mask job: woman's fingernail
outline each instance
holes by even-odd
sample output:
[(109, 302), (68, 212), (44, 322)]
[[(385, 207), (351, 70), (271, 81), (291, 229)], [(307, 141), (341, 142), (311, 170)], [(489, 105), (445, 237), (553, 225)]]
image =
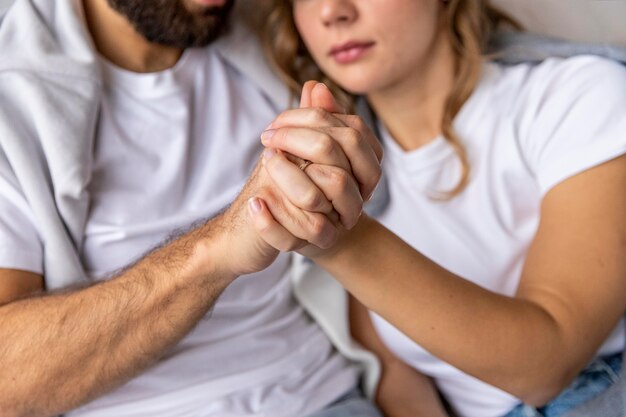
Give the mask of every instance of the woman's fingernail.
[(263, 142), (267, 142), (270, 141), (275, 134), (276, 132), (276, 130), (270, 129), (269, 130), (265, 130), (261, 135), (261, 139)]
[(275, 156), (276, 155), (276, 151), (272, 148), (266, 148), (264, 151), (263, 156), (264, 160), (269, 160)]
[(248, 200), (248, 205), (252, 213), (260, 213), (262, 209), (261, 204), (258, 198), (254, 197), (253, 197)]

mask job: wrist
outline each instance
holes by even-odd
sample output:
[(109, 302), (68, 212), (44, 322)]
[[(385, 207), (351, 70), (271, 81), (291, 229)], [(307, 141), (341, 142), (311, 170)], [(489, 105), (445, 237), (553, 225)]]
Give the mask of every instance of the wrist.
[(269, 266), (278, 256), (279, 251), (262, 240), (252, 226), (241, 214), (241, 207), (231, 208), (227, 212), (215, 218), (202, 227), (201, 234), (202, 236), (198, 243), (198, 248), (194, 251), (197, 255), (200, 270), (211, 270), (219, 276), (229, 281), (235, 280), (238, 276), (259, 272)]
[(234, 258), (229, 255), (229, 249), (228, 233), (222, 225), (219, 217), (208, 222), (193, 232), (194, 236), (191, 243), (192, 247), (189, 265), (193, 275), (209, 279), (214, 282), (222, 282), (226, 285), (230, 284), (238, 276), (231, 262)]
[(345, 231), (335, 244), (329, 249), (317, 252), (309, 257), (316, 263), (322, 266), (326, 264), (329, 264), (345, 258), (349, 258), (353, 255), (359, 256), (360, 251), (359, 247), (365, 242), (365, 237), (369, 231), (377, 222), (363, 212), (359, 218), (356, 225), (349, 231)]

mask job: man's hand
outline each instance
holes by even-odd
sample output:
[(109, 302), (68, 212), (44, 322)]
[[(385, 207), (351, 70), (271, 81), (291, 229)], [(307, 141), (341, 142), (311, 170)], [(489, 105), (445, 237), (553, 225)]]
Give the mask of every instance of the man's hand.
[[(272, 180), (263, 165), (267, 164), (269, 156), (264, 154), (254, 170), (240, 194), (226, 212), (215, 221), (220, 227), (224, 244), (222, 252), (228, 259), (229, 271), (236, 276), (259, 271), (267, 267), (274, 261), (280, 249), (286, 251), (299, 249), (311, 243), (320, 248), (327, 248), (336, 240), (338, 233), (337, 215), (332, 213), (332, 205), (319, 190), (311, 198), (310, 203), (316, 210), (310, 211), (302, 210), (291, 202)], [(281, 221), (290, 224), (290, 232), (286, 234), (279, 245), (273, 246), (263, 237), (263, 226), (259, 230), (257, 218), (269, 215), (268, 206), (272, 208), (271, 214)], [(300, 172), (297, 166), (292, 166), (296, 171)]]

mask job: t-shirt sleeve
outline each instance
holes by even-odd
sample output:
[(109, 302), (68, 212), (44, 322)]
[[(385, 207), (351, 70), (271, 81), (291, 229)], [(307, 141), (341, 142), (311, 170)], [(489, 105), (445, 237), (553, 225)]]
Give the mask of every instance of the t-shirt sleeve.
[(43, 249), (42, 240), (36, 227), (32, 211), (23, 195), (13, 181), (0, 171), (0, 268), (20, 269), (43, 274)]
[(543, 195), (554, 186), (568, 178), (626, 153), (626, 68), (617, 63), (596, 57), (585, 56), (545, 64), (545, 68), (539, 68), (534, 76), (541, 77), (540, 86), (528, 94), (534, 95), (531, 122), (525, 139), (524, 150), (528, 163), (535, 176)]

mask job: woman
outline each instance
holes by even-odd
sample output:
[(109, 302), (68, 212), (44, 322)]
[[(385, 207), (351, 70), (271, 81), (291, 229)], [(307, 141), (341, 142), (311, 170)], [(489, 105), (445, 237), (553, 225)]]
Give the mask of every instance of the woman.
[[(433, 389), (427, 383), (429, 377), (457, 415), (483, 417), (544, 415), (561, 416), (606, 388), (619, 370), (624, 342), (623, 316), (626, 304), (626, 73), (619, 65), (590, 56), (548, 60), (539, 65), (503, 66), (484, 60), (483, 47), (498, 16), (480, 0), (297, 0), (276, 2), (271, 45), (278, 65), (296, 88), (311, 76), (335, 85), (347, 93), (364, 96), (374, 115), (385, 151), (384, 172), (389, 185), (390, 205), (376, 220), (364, 215), (329, 251), (307, 247), (300, 251), (332, 274), (371, 314), (356, 305), (352, 310), (354, 336), (381, 356), (384, 370), (376, 400), (387, 415), (446, 415)], [(285, 132), (300, 122), (277, 120), (263, 139), (266, 146), (307, 158), (305, 153)], [(272, 242), (271, 226), (261, 231)]]

